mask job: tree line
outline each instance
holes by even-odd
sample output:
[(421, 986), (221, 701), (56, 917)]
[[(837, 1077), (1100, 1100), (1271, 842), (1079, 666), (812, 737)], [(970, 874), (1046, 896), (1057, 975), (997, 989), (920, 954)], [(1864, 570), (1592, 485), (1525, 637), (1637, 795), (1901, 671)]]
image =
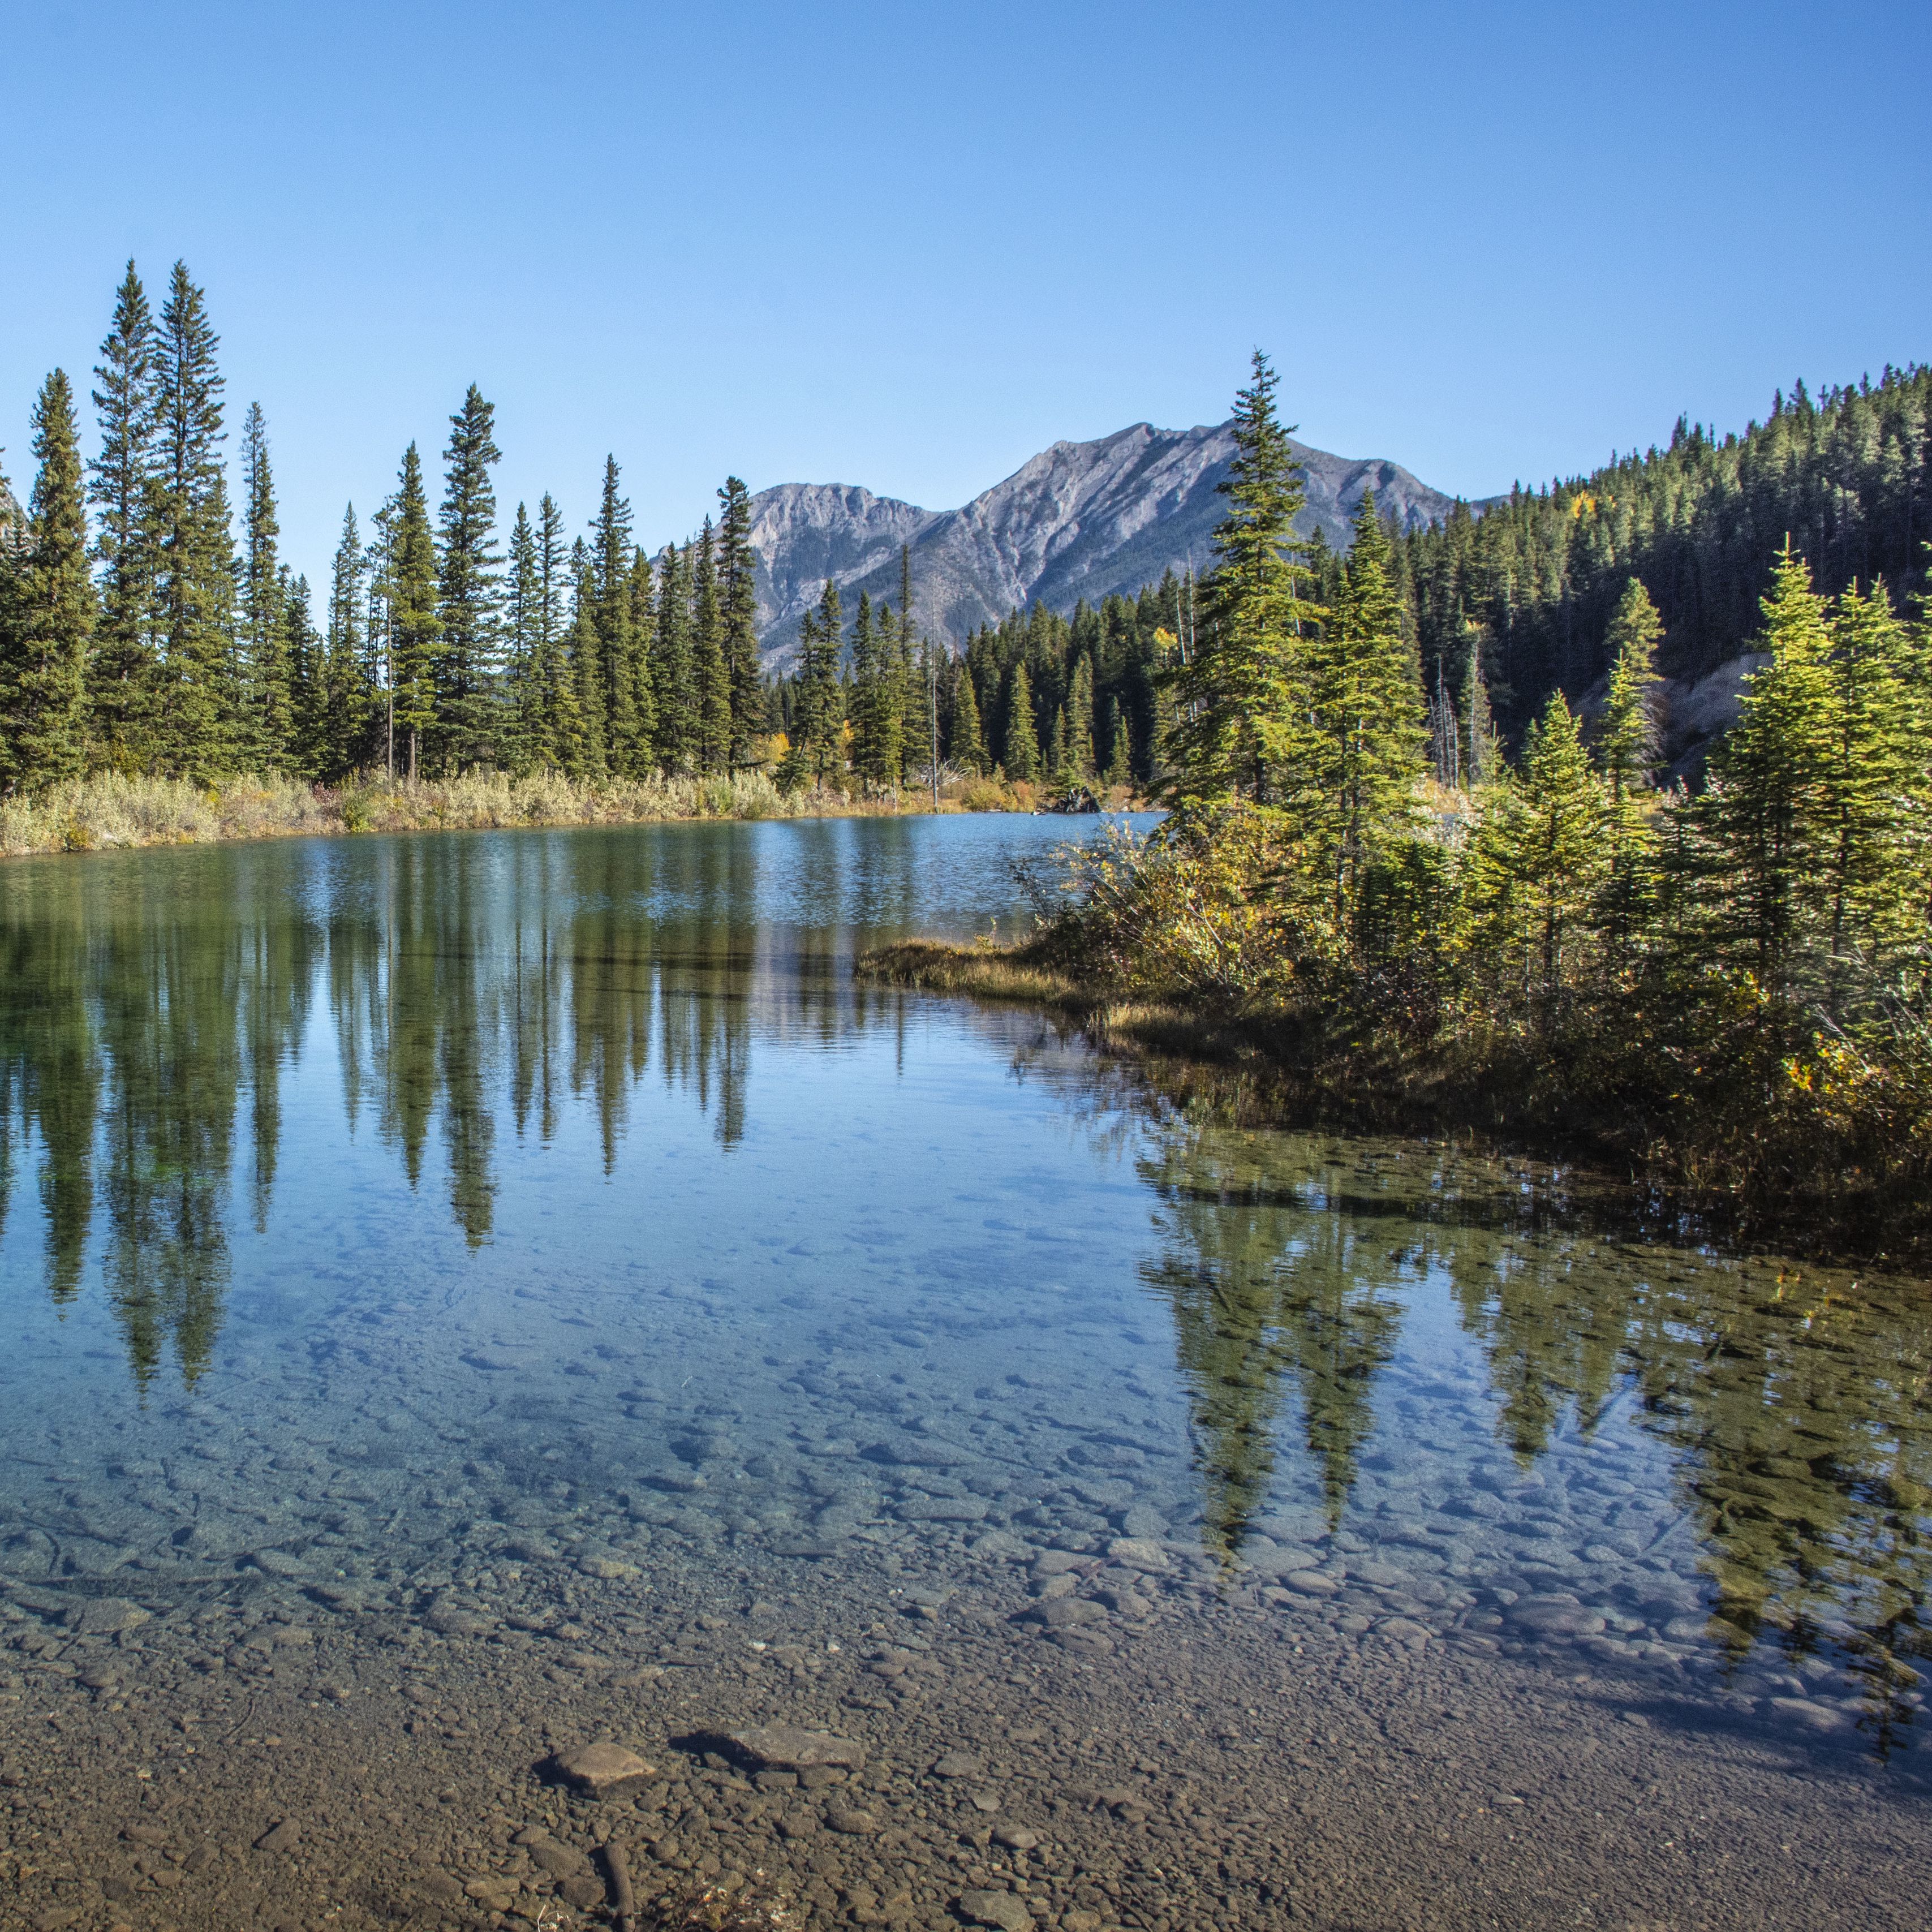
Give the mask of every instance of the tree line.
[(46, 379), (32, 413), (34, 481), (23, 514), (0, 478), (0, 790), (28, 791), (100, 770), (206, 778), (244, 770), (334, 781), (361, 769), (414, 776), (475, 769), (554, 769), (582, 779), (730, 771), (752, 763), (775, 718), (759, 661), (749, 491), (734, 476), (698, 537), (650, 559), (636, 544), (616, 461), (607, 462), (598, 512), (586, 536), (569, 536), (553, 497), (517, 508), (506, 554), (498, 530), (494, 408), (472, 384), (451, 420), (440, 500), (433, 512), (421, 452), (404, 452), (394, 488), (364, 524), (347, 508), (318, 621), (310, 586), (284, 561), (268, 429), (259, 404), (242, 418), (238, 509), (230, 500), (224, 388), (204, 292), (178, 262), (157, 315), (130, 262), (94, 371), (98, 451), (82, 458), (74, 385), (58, 369)]

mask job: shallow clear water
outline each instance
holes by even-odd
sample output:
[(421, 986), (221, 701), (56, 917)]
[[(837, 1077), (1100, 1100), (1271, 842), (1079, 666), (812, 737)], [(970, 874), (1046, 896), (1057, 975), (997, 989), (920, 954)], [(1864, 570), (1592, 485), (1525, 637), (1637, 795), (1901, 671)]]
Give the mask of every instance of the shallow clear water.
[(1247, 1127), (1210, 1091), (1178, 1098), (1030, 1019), (855, 984), (854, 950), (905, 932), (964, 934), (1020, 919), (1010, 862), (1066, 836), (1066, 821), (992, 818), (659, 828), (297, 843), (13, 865), (0, 879), (0, 1605), (103, 1597), (165, 1611), (273, 1594), (327, 1614), (460, 1612), (551, 1570), (645, 1580), (669, 1552), (755, 1552), (812, 1582), (844, 1550), (895, 1550), (942, 1574), (969, 1554), (1115, 1553), (1113, 1581), (1190, 1561), (1245, 1604), (1396, 1646), (1565, 1657), (1708, 1700), (1807, 1750), (1917, 1751), (1932, 1486), (1928, 1300), (1920, 1285), (1665, 1244), (1562, 1174), (1420, 1143)]

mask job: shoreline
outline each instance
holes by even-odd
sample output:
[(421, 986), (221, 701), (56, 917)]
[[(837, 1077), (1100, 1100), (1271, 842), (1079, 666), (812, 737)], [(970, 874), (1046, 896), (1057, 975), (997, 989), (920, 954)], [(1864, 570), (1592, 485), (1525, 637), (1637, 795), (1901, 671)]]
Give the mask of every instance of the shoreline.
[(1047, 809), (1031, 787), (996, 787), (990, 780), (955, 780), (944, 786), (936, 812), (927, 792), (915, 789), (869, 798), (822, 786), (784, 792), (763, 771), (736, 775), (583, 782), (546, 772), (518, 778), (492, 772), (446, 779), (357, 779), (334, 788), (285, 778), (237, 776), (201, 785), (187, 781), (97, 775), (27, 799), (0, 800), (0, 859), (364, 833), (566, 828), (658, 824), (873, 817), (928, 817), (1004, 812), (1035, 814)]
[(876, 949), (854, 960), (854, 974), (879, 983), (994, 1004), (1029, 1007), (1077, 1028), (1096, 1049), (1132, 1063), (1156, 1084), (1196, 1098), (1202, 1080), (1239, 1084), (1231, 1099), (1259, 1125), (1295, 1122), (1361, 1132), (1467, 1136), (1498, 1149), (1583, 1168), (1619, 1195), (1648, 1197), (1645, 1220), (1678, 1231), (1695, 1226), (1743, 1251), (1773, 1245), (1815, 1258), (1864, 1262), (1913, 1274), (1932, 1263), (1932, 1236), (1923, 1202), (1871, 1181), (1863, 1192), (1852, 1185), (1802, 1186), (1752, 1172), (1736, 1157), (1726, 1122), (1694, 1118), (1676, 1132), (1640, 1115), (1586, 1124), (1477, 1060), (1460, 1069), (1445, 1054), (1405, 1054), (1389, 1042), (1335, 1041), (1306, 1016), (1284, 1010), (1240, 1014), (1090, 985), (1038, 956), (1035, 941), (956, 943), (917, 938)]

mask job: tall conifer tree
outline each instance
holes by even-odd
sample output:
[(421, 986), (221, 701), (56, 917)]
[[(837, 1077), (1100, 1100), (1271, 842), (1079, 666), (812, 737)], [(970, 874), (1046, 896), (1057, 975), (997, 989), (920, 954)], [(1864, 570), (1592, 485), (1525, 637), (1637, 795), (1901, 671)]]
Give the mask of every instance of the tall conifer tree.
[(8, 572), (0, 607), (0, 784), (10, 789), (36, 789), (81, 776), (85, 764), (85, 673), (95, 622), (95, 596), (88, 566), (84, 476), (70, 384), (58, 369), (46, 379), (33, 416), (33, 450), (39, 466), (29, 504), (24, 553)]
[(752, 515), (748, 490), (741, 480), (733, 476), (718, 491), (721, 512), (716, 535), (716, 566), (721, 623), (721, 646), (728, 678), (730, 717), (728, 765), (734, 769), (751, 762), (752, 742), (766, 727), (756, 622), (755, 553), (751, 542)]
[(1219, 490), (1229, 499), (1229, 512), (1214, 533), (1218, 562), (1204, 585), (1198, 636), (1166, 674), (1175, 710), (1167, 753), (1174, 772), (1167, 788), (1173, 799), (1240, 797), (1267, 804), (1298, 787), (1306, 758), (1306, 648), (1324, 614), (1306, 595), (1310, 574), (1292, 521), (1305, 501), (1302, 477), (1274, 401), (1277, 380), (1263, 353), (1255, 352), (1250, 386), (1238, 393), (1234, 422), (1236, 456)]
[(644, 753), (639, 741), (634, 679), (634, 649), (630, 580), (632, 543), (631, 506), (620, 493), (620, 471), (614, 457), (607, 457), (598, 514), (593, 524), (591, 551), (593, 600), (591, 617), (596, 642), (606, 752), (611, 772), (626, 777), (640, 775)]
[(496, 760), (500, 730), (498, 698), (502, 561), (495, 535), (496, 506), (490, 470), (501, 455), (494, 440), (494, 409), (473, 382), (451, 422), (444, 494), (439, 518), (439, 614), (442, 627), (442, 647), (436, 664), (436, 739), (442, 761), (458, 770)]
[(700, 534), (694, 583), (692, 642), (699, 752), (698, 769), (710, 772), (724, 771), (730, 767), (734, 729), (733, 689), (727, 657), (712, 526), (708, 517)]
[(700, 737), (692, 653), (690, 548), (667, 546), (660, 563), (656, 604), (656, 637), (652, 661), (657, 764), (668, 774), (688, 774), (699, 769)]
[(640, 548), (633, 546), (628, 578), (629, 678), (632, 692), (633, 712), (632, 768), (634, 776), (642, 778), (657, 767), (656, 691), (650, 650), (656, 626), (655, 580), (650, 560)]
[(1038, 778), (1040, 770), (1039, 742), (1031, 682), (1024, 661), (1015, 664), (1008, 692), (1002, 761), (1006, 777), (1015, 782), (1032, 782)]
[(134, 262), (130, 261), (118, 291), (110, 333), (102, 345), (92, 397), (101, 439), (100, 454), (91, 466), (90, 496), (98, 512), (94, 556), (100, 568), (101, 614), (88, 677), (90, 733), (98, 761), (125, 772), (145, 766), (154, 755), (158, 666), (155, 647), (158, 346), (153, 318)]
[(601, 643), (597, 630), (597, 592), (595, 557), (581, 538), (574, 541), (571, 554), (572, 598), (568, 646), (573, 688), (580, 722), (574, 763), (566, 768), (571, 776), (600, 782), (610, 771), (605, 686)]
[(203, 293), (176, 262), (158, 336), (156, 482), (152, 504), (158, 632), (160, 641), (158, 745), (161, 762), (170, 770), (200, 778), (230, 769), (236, 744), (238, 698), (233, 672), (235, 562), (224, 464), (222, 461), (224, 382), (214, 359), (218, 340), (208, 320)]
[(406, 772), (412, 782), (421, 775), (426, 736), (435, 728), (444, 644), (442, 622), (438, 608), (436, 557), (418, 452), (412, 442), (405, 452), (394, 504), (383, 589), (386, 602), (394, 724), (400, 745), (406, 746)]
[(292, 734), (286, 597), (278, 551), (279, 528), (265, 418), (259, 403), (253, 403), (244, 416), (242, 449), (245, 494), (240, 604), (242, 682), (247, 713), (238, 735), (238, 751), (266, 770), (280, 770), (287, 761)]

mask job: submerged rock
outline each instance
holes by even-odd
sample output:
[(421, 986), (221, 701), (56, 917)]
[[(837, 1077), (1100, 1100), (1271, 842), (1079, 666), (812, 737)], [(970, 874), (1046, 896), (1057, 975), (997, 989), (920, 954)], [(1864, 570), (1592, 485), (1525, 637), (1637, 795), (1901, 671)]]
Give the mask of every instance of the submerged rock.
[(863, 1745), (826, 1732), (789, 1726), (772, 1725), (710, 1734), (718, 1740), (722, 1748), (757, 1770), (799, 1772), (818, 1768), (859, 1769), (866, 1760)]
[(625, 1746), (603, 1742), (556, 1753), (550, 1762), (557, 1774), (576, 1790), (599, 1799), (620, 1794), (656, 1776), (656, 1768)]

